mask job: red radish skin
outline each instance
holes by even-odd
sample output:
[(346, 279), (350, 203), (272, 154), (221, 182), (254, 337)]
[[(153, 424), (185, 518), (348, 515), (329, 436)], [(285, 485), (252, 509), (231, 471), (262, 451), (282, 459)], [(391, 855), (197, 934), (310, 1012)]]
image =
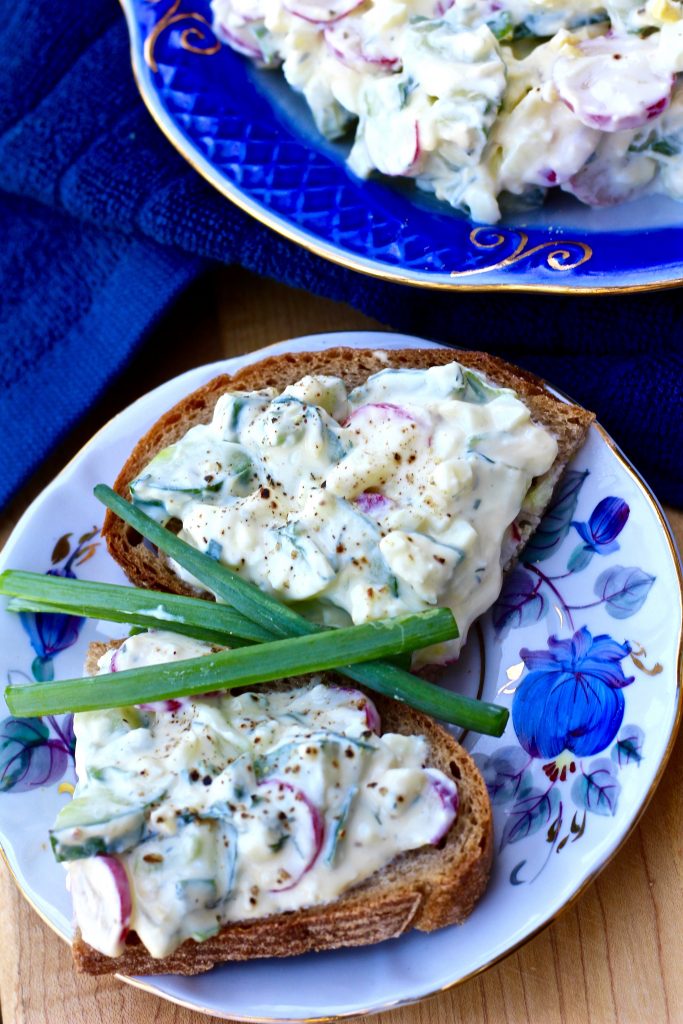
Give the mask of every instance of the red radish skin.
[(190, 701), (184, 699), (169, 699), (151, 703), (144, 703), (136, 706), (141, 710), (157, 713), (168, 712), (176, 712)]
[(585, 166), (569, 179), (565, 189), (582, 202), (590, 206), (601, 207), (608, 207), (629, 201), (636, 197), (642, 189), (643, 185), (635, 185), (627, 179), (623, 181), (620, 175), (620, 167), (613, 164), (609, 165), (599, 161), (593, 161)]
[(311, 825), (313, 836), (313, 853), (297, 877), (287, 885), (283, 887), (271, 888), (270, 892), (284, 892), (293, 889), (311, 869), (315, 863), (323, 847), (324, 835), (324, 821), (320, 812), (302, 790), (283, 780), (276, 778), (270, 778), (259, 783), (259, 787), (270, 786), (277, 786), (292, 793), (294, 797), (305, 805), (310, 814)]
[(354, 70), (364, 71), (369, 69), (386, 70), (398, 70), (401, 64), (400, 59), (389, 54), (371, 53), (363, 44), (362, 35), (355, 19), (350, 17), (346, 17), (326, 26), (324, 30), (325, 43), (333, 56), (346, 66)]
[(291, 14), (313, 24), (330, 24), (343, 18), (363, 4), (364, 0), (330, 0), (329, 4), (320, 3), (319, 0), (286, 0), (283, 6)]
[(217, 35), (232, 48), (238, 52), (248, 57), (258, 59), (262, 58), (262, 53), (253, 43), (238, 36), (235, 31), (229, 29), (222, 24), (217, 27)]
[(132, 901), (128, 877), (125, 869), (118, 859), (105, 855), (101, 855), (100, 859), (106, 863), (114, 878), (117, 890), (119, 894), (121, 902), (121, 924), (120, 941), (124, 941), (129, 931), (132, 909)]
[(426, 773), (430, 778), (430, 783), (446, 812), (446, 820), (429, 842), (434, 845), (441, 841), (448, 832), (456, 818), (459, 805), (459, 799), (457, 786), (443, 774), (432, 769), (427, 769)]
[(363, 492), (355, 498), (355, 503), (362, 513), (369, 515), (381, 515), (387, 512), (394, 504), (392, 500), (382, 494), (374, 492)]
[(604, 132), (617, 132), (641, 127), (662, 114), (669, 106), (675, 79), (673, 75), (658, 70), (650, 60), (657, 45), (630, 38), (620, 38), (611, 33), (580, 43), (578, 56), (560, 56), (555, 63), (552, 74), (554, 84), (560, 99), (583, 125)]
[(369, 730), (379, 735), (381, 732), (381, 718), (377, 709), (373, 701), (360, 691), (354, 688), (335, 684), (328, 688), (352, 695), (360, 704), (364, 706), (366, 720)]
[[(130, 927), (132, 908), (132, 901), (130, 887), (126, 870), (119, 860), (111, 855), (102, 855), (73, 862), (70, 872), (71, 890), (75, 913), (80, 927), (87, 941), (88, 924), (92, 923), (96, 908), (89, 905), (87, 889), (79, 885), (78, 872), (96, 873), (96, 890), (99, 895), (108, 895), (101, 892), (107, 883), (112, 886), (118, 902), (113, 914), (111, 921), (107, 923), (115, 933), (116, 942), (124, 942)], [(108, 874), (97, 879), (97, 873), (103, 870)], [(110, 889), (109, 896), (113, 895)]]
[[(375, 166), (379, 172), (393, 177), (402, 176), (410, 176), (417, 168), (421, 155), (418, 121), (412, 121), (406, 129), (392, 124), (390, 120), (378, 118), (384, 122), (380, 129), (372, 119), (367, 123), (365, 133), (366, 146)], [(384, 145), (387, 137), (392, 139), (391, 156), (387, 160)]]
[(381, 718), (374, 703), (368, 698), (366, 698), (365, 711), (366, 720), (369, 730), (378, 735), (381, 733)]
[(379, 412), (382, 419), (389, 419), (394, 418), (412, 421), (418, 423), (422, 421), (415, 414), (403, 407), (392, 403), (380, 402), (382, 403), (371, 403), (361, 406), (352, 412), (342, 425), (346, 427), (351, 425), (360, 418), (364, 418), (373, 413)]

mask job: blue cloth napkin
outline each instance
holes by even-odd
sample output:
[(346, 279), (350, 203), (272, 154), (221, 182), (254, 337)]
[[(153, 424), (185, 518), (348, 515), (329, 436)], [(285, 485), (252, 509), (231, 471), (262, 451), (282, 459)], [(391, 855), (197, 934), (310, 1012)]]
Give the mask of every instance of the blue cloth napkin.
[(1, 418), (0, 503), (4, 503), (111, 381), (179, 291), (214, 261), (240, 264), (259, 273), (349, 303), (397, 329), (497, 353), (544, 376), (596, 412), (663, 500), (683, 505), (683, 292), (588, 298), (504, 294), (443, 294), (383, 283), (334, 266), (298, 248), (252, 220), (217, 194), (177, 155), (152, 122), (139, 99), (130, 69), (126, 28), (116, 0), (61, 0), (17, 0), (5, 10), (0, 29), (0, 334)]

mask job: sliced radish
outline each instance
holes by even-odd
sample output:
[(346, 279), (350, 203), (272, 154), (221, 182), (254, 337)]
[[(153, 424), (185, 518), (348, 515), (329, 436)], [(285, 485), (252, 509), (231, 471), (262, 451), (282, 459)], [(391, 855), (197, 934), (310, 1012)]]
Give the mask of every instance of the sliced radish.
[(136, 706), (141, 710), (157, 713), (178, 711), (180, 708), (189, 703), (188, 698), (182, 698), (178, 699), (169, 699), (161, 701), (149, 703), (144, 703)]
[(554, 64), (552, 74), (554, 84), (561, 99), (582, 124), (606, 132), (614, 132), (639, 128), (662, 113), (669, 105), (675, 77), (669, 71), (658, 68), (653, 60), (653, 47), (640, 39), (628, 39), (607, 35), (580, 43), (578, 56), (560, 56)]
[(75, 917), (84, 939), (92, 947), (109, 956), (118, 956), (122, 951), (124, 942), (129, 929), (132, 909), (131, 893), (126, 871), (120, 861), (114, 857), (104, 855), (72, 861), (69, 867), (70, 886)]
[(360, 494), (353, 500), (363, 514), (378, 516), (385, 514), (394, 505), (393, 501), (384, 495), (376, 492), (367, 491)]
[(349, 426), (361, 420), (368, 420), (376, 422), (382, 422), (394, 419), (409, 421), (417, 423), (421, 422), (418, 415), (402, 406), (385, 402), (369, 403), (359, 407), (352, 412), (343, 424), (344, 427)]
[(378, 70), (396, 70), (400, 67), (401, 61), (397, 54), (391, 52), (391, 39), (385, 39), (380, 41), (364, 39), (359, 18), (347, 17), (327, 25), (324, 30), (324, 36), (327, 47), (334, 56), (348, 67), (357, 71)]
[(231, 48), (248, 57), (253, 58), (262, 59), (263, 55), (261, 50), (258, 46), (249, 27), (247, 26), (240, 27), (234, 26), (230, 28), (222, 24), (215, 25), (215, 34), (224, 42), (228, 44)]
[(366, 702), (365, 707), (366, 720), (369, 730), (380, 736), (381, 730), (381, 718), (374, 703), (369, 698), (365, 698)]
[(324, 820), (320, 812), (302, 790), (281, 779), (271, 778), (259, 783), (259, 789), (270, 788), (271, 800), (257, 803), (254, 813), (263, 818), (266, 824), (281, 832), (283, 841), (279, 849), (275, 850), (271, 869), (275, 876), (275, 884), (270, 886), (270, 879), (263, 884), (269, 885), (271, 892), (284, 892), (293, 889), (314, 865), (322, 849), (324, 836)]
[(283, 6), (288, 12), (308, 22), (316, 24), (324, 24), (331, 23), (345, 17), (362, 4), (365, 0), (330, 0), (326, 3), (322, 0), (285, 0)]
[(441, 841), (451, 827), (456, 818), (459, 804), (459, 798), (456, 784), (440, 771), (432, 769), (426, 769), (426, 773), (429, 777), (432, 790), (439, 802), (441, 809), (440, 819), (437, 823), (435, 832), (429, 842), (434, 845)]
[(361, 691), (355, 688), (338, 685), (330, 685), (328, 689), (342, 692), (351, 696), (351, 698), (358, 702), (359, 706), (364, 707), (366, 722), (369, 730), (379, 735), (381, 732), (381, 719), (374, 702)]
[(616, 205), (629, 201), (637, 195), (647, 183), (642, 184), (634, 180), (633, 174), (620, 174), (621, 169), (617, 163), (596, 160), (587, 164), (564, 185), (563, 189), (587, 205), (601, 207)]
[(375, 168), (381, 173), (390, 176), (408, 176), (416, 171), (421, 154), (418, 123), (409, 111), (382, 113), (368, 119), (364, 126), (364, 139), (368, 154)]

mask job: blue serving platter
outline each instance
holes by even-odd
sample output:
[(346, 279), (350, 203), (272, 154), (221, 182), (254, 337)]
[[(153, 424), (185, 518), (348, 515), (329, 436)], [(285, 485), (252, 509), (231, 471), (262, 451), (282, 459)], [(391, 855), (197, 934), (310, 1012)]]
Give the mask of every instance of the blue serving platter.
[(553, 197), (543, 208), (511, 215), (494, 227), (477, 225), (419, 192), (410, 182), (385, 179), (359, 180), (345, 168), (346, 146), (327, 142), (317, 132), (303, 100), (289, 89), (280, 72), (259, 69), (218, 41), (212, 31), (209, 0), (122, 0), (130, 32), (133, 67), (142, 97), (158, 126), (190, 164), (225, 196), (266, 225), (309, 250), (346, 267), (391, 281), (447, 290), (510, 290), (587, 293), (649, 290), (683, 284), (683, 203), (651, 196), (621, 206), (599, 209), (584, 207), (569, 196)]

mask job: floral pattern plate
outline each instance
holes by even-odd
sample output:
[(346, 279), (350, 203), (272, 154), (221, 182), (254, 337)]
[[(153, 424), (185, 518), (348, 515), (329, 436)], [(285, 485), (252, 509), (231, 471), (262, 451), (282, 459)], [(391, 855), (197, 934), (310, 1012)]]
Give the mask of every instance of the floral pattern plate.
[[(417, 933), (370, 948), (224, 966), (197, 978), (158, 977), (131, 981), (170, 1000), (228, 1019), (278, 1021), (361, 1015), (414, 1000), (459, 982), (507, 954), (553, 919), (594, 877), (621, 845), (651, 796), (671, 750), (681, 709), (681, 572), (671, 535), (656, 501), (604, 431), (597, 425), (567, 473), (551, 509), (491, 613), (479, 625), (445, 684), (507, 704), (513, 713), (501, 740), (467, 735), (463, 739), (484, 772), (495, 810), (496, 854), (490, 888), (466, 924), (429, 935)], [(231, 372), (264, 354), (260, 352), (190, 371), (140, 399), (97, 434), (25, 513), (2, 554), (1, 565), (118, 582), (123, 578), (97, 536), (103, 510), (91, 495), (95, 482), (112, 480), (136, 440), (168, 406), (219, 372)], [(0, 838), (8, 862), (25, 896), (53, 929), (67, 940), (72, 929), (62, 870), (51, 856), (46, 832), (74, 783), (71, 717), (19, 720), (8, 717), (3, 703), (0, 713)], [(122, 634), (118, 627), (51, 615), (17, 617), (0, 611), (0, 671), (3, 679), (47, 679), (80, 674), (87, 642)], [(339, 344), (378, 348), (431, 345), (418, 339), (387, 334), (355, 333), (315, 336), (273, 346), (268, 353), (322, 348)]]

